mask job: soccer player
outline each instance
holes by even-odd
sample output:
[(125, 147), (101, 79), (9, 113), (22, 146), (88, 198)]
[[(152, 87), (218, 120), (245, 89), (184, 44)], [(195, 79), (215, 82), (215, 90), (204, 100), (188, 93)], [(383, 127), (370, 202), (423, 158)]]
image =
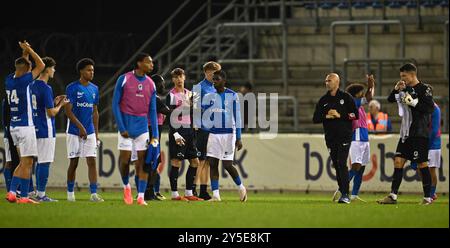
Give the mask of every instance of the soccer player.
[[(161, 98), (160, 96), (164, 94), (165, 89), (165, 85), (164, 78), (157, 74), (153, 74), (151, 78), (155, 84), (156, 90), (156, 107), (158, 123), (158, 134), (159, 132), (158, 142), (160, 143), (162, 127), (166, 116), (170, 115), (171, 111)], [(167, 199), (160, 193), (160, 174), (163, 167), (160, 155), (158, 155), (157, 164), (152, 167), (154, 167), (149, 174), (147, 188), (144, 195), (144, 200), (163, 200)], [(137, 153), (135, 149), (133, 149), (131, 157), (131, 161), (133, 162), (137, 161)], [(151, 136), (152, 128), (149, 122), (149, 136)], [(136, 185), (138, 185), (138, 175), (135, 176)]]
[[(164, 123), (166, 116), (169, 116), (171, 112), (170, 108), (167, 106), (161, 98), (165, 93), (165, 81), (163, 77), (157, 74), (156, 74), (151, 76), (151, 77), (155, 84), (157, 93), (157, 107), (158, 121), (159, 141), (160, 144), (161, 133), (162, 131), (162, 126)], [(165, 165), (161, 161), (161, 155), (158, 158), (158, 165), (156, 169), (156, 176), (155, 180), (152, 180), (153, 187), (155, 199), (162, 200), (166, 199), (160, 192), (160, 180), (162, 171)], [(154, 178), (153, 176), (155, 173), (152, 174), (152, 179)]]
[(434, 107), (431, 88), (418, 80), (417, 75), (417, 67), (410, 63), (403, 65), (400, 69), (400, 76), (401, 80), (397, 82), (394, 88), (388, 98), (388, 102), (399, 102), (400, 112), (402, 119), (400, 134), (400, 139), (397, 146), (394, 162), (394, 173), (391, 188), (391, 193), (383, 199), (376, 201), (380, 204), (396, 204), (400, 185), (403, 178), (403, 169), (407, 160), (417, 163), (422, 176), (424, 197), (421, 204), (427, 205), (431, 203), (431, 177), (428, 165), (429, 130), (430, 114), (432, 114)]
[[(25, 41), (18, 43), (25, 54), (29, 54), (35, 62), (35, 67), (30, 72), (31, 66), (31, 62), (25, 57), (18, 58), (15, 62), (15, 72), (6, 77), (6, 95), (10, 109), (10, 131), (13, 142), (17, 149), (20, 157), (20, 163), (14, 171), (6, 198), (10, 202), (15, 202), (29, 204), (34, 204), (38, 203), (28, 197), (28, 193), (30, 184), (31, 172), (34, 157), (37, 156), (37, 150), (36, 135), (33, 120), (31, 102), (30, 85), (37, 76), (41, 73), (45, 66), (40, 57), (31, 47), (29, 43)], [(16, 189), (20, 184), (21, 196), (19, 200), (16, 196)]]
[(65, 105), (65, 112), (68, 118), (67, 134), (66, 139), (68, 157), (70, 160), (67, 176), (67, 200), (73, 202), (75, 199), (74, 189), (76, 174), (79, 158), (86, 158), (88, 169), (89, 186), (91, 195), (89, 201), (96, 202), (104, 202), (103, 198), (97, 194), (97, 178), (96, 161), (98, 142), (100, 142), (98, 136), (98, 126), (99, 116), (98, 112), (99, 96), (98, 87), (92, 82), (94, 75), (94, 68), (95, 64), (93, 60), (88, 58), (83, 58), (77, 62), (76, 68), (80, 76), (80, 79), (69, 84), (66, 88), (66, 93), (69, 103)]
[(353, 130), (352, 141), (350, 147), (351, 170), (349, 172), (349, 181), (353, 180), (353, 187), (350, 199), (353, 200), (359, 200), (365, 202), (358, 195), (362, 182), (365, 166), (370, 163), (370, 148), (368, 131), (364, 106), (365, 105), (372, 100), (374, 93), (374, 81), (373, 75), (366, 75), (367, 81), (367, 90), (364, 94), (364, 86), (361, 84), (350, 84), (346, 90), (354, 99), (357, 108), (359, 113), (359, 118), (352, 121)]
[(221, 201), (219, 190), (219, 161), (222, 161), (223, 166), (228, 172), (239, 189), (240, 201), (245, 202), (247, 199), (247, 192), (233, 163), (235, 149), (242, 150), (241, 131), (242, 126), (239, 100), (237, 93), (232, 90), (225, 87), (227, 76), (224, 70), (214, 71), (213, 78), (214, 85), (217, 91), (216, 97), (213, 105), (206, 111), (212, 111), (211, 119), (214, 124), (210, 131), (207, 146), (207, 158), (209, 163), (210, 169), (211, 186), (213, 195), (210, 201)]
[[(206, 160), (207, 146), (209, 134), (209, 128), (205, 127), (201, 121), (201, 117), (205, 111), (212, 104), (203, 104), (202, 100), (210, 94), (215, 94), (216, 90), (212, 81), (213, 73), (221, 69), (221, 65), (216, 62), (210, 61), (203, 65), (203, 69), (205, 78), (193, 87), (193, 105), (194, 109), (199, 109), (202, 115), (198, 117), (194, 113), (193, 120), (194, 124), (194, 128), (197, 130), (196, 135), (196, 145), (200, 153), (199, 160), (199, 164), (196, 175), (195, 179), (200, 185), (200, 192), (199, 197), (205, 200), (211, 199), (211, 197), (207, 191), (207, 185), (209, 178), (208, 178), (210, 173), (208, 164)], [(193, 185), (194, 196), (196, 193), (196, 184)]]
[(46, 186), (48, 180), (50, 164), (54, 161), (56, 135), (55, 128), (55, 117), (63, 106), (68, 103), (66, 96), (61, 95), (53, 99), (53, 92), (52, 88), (48, 83), (49, 79), (53, 78), (55, 71), (56, 62), (53, 58), (45, 57), (41, 60), (46, 64), (44, 69), (37, 80), (30, 86), (32, 95), (33, 119), (35, 126), (37, 141), (38, 156), (36, 170), (37, 200), (44, 202), (52, 202), (57, 201), (47, 196), (45, 192)]
[(324, 128), (326, 145), (329, 151), (333, 165), (336, 170), (336, 177), (341, 195), (338, 202), (349, 204), (350, 200), (348, 196), (349, 190), (349, 176), (348, 169), (346, 164), (353, 134), (352, 122), (359, 118), (359, 112), (351, 95), (339, 89), (340, 80), (338, 75), (335, 73), (331, 73), (326, 76), (325, 82), (328, 92), (323, 96), (322, 96), (316, 106), (313, 118), (313, 123), (322, 123)]
[(148, 182), (148, 173), (144, 167), (144, 162), (147, 149), (148, 144), (153, 147), (158, 147), (158, 128), (152, 128), (151, 142), (150, 140), (148, 125), (149, 119), (152, 127), (158, 127), (156, 108), (156, 90), (155, 85), (151, 78), (145, 75), (153, 70), (153, 60), (148, 54), (142, 53), (136, 57), (134, 70), (121, 75), (118, 79), (115, 87), (112, 105), (114, 115), (119, 132), (118, 138), (119, 160), (119, 167), (122, 179), (124, 190), (123, 196), (125, 204), (130, 205), (133, 203), (131, 188), (129, 181), (129, 163), (133, 149), (137, 150), (136, 172), (139, 178), (137, 204), (142, 205), (148, 205), (145, 201), (144, 196)]
[[(156, 90), (156, 107), (158, 123), (158, 134), (159, 132), (158, 142), (160, 142), (162, 127), (164, 123), (165, 117), (171, 113), (170, 109), (161, 98), (160, 96), (164, 94), (165, 89), (165, 85), (164, 78), (157, 74), (153, 74), (151, 78), (155, 84)], [(144, 201), (153, 200), (163, 200), (167, 199), (160, 193), (160, 174), (164, 166), (161, 162), (161, 158), (158, 154), (157, 164), (153, 165), (149, 174), (147, 188), (144, 195)], [(133, 149), (131, 155), (131, 163), (134, 164), (137, 160), (137, 153), (135, 149)], [(149, 122), (149, 136), (151, 137), (152, 128)], [(138, 185), (138, 176), (136, 173), (135, 178), (135, 185)], [(150, 168), (146, 164), (146, 168)]]
[[(193, 185), (199, 162), (198, 157), (198, 151), (195, 144), (195, 136), (191, 121), (191, 105), (192, 93), (188, 90), (184, 88), (185, 74), (184, 70), (180, 68), (175, 68), (171, 73), (171, 77), (174, 84), (174, 88), (170, 90), (169, 94), (166, 98), (166, 104), (170, 109), (174, 110), (170, 117), (169, 145), (170, 163), (171, 165), (169, 175), (171, 190), (171, 199), (181, 201), (197, 201), (204, 200), (193, 195)], [(189, 167), (186, 174), (186, 183), (185, 196), (180, 196), (177, 189), (177, 182), (179, 174), (179, 169), (182, 163), (186, 158), (189, 162)]]
[[(431, 116), (429, 140), (428, 161), (428, 166), (430, 170), (432, 184), (431, 187), (431, 197), (433, 201), (437, 199), (436, 189), (437, 185), (437, 171), (441, 165), (441, 129), (440, 125), (441, 119), (441, 112), (439, 107), (435, 102), (434, 106), (434, 110)], [(411, 167), (417, 171), (417, 163), (411, 163)], [(419, 169), (420, 178), (422, 176)]]
[(4, 137), (5, 159), (4, 172), (3, 172), (5, 179), (6, 192), (9, 192), (11, 180), (12, 180), (12, 174), (18, 165), (20, 161), (19, 154), (18, 156), (17, 149), (12, 145), (14, 144), (10, 133), (10, 108), (7, 99), (3, 99), (2, 102), (3, 119), (4, 133)]
[[(161, 97), (165, 92), (165, 84), (164, 79), (161, 75), (155, 74), (151, 76), (151, 78), (155, 84), (156, 90), (156, 107), (158, 123), (158, 135), (159, 133), (158, 142), (160, 143), (162, 127), (163, 124), (167, 115), (170, 115), (171, 111), (161, 98)], [(163, 200), (167, 199), (160, 193), (160, 174), (164, 166), (161, 162), (160, 153), (158, 156), (157, 165), (153, 166), (154, 167), (149, 174), (147, 188), (144, 195), (144, 200)], [(133, 150), (132, 155), (132, 160), (135, 161), (137, 160), (137, 154), (135, 150)], [(151, 123), (149, 123), (149, 135), (151, 135)]]

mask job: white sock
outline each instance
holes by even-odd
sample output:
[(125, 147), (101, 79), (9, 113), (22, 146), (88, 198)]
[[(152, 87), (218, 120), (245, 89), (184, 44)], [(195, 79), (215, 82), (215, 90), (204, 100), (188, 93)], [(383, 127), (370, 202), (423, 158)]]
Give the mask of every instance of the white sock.
[(16, 192), (10, 191), (8, 192), (14, 195), (16, 195)]
[(397, 200), (397, 194), (391, 193), (390, 192), (390, 196), (391, 196), (393, 200)]
[(96, 197), (97, 193), (91, 193), (91, 196), (94, 196), (95, 195)]
[(131, 188), (131, 186), (128, 182), (128, 184), (124, 185), (123, 186), (124, 189)]
[(193, 194), (192, 190), (185, 190), (185, 196), (193, 196)]
[(138, 198), (144, 198), (144, 193), (138, 193)]
[(213, 190), (213, 197), (218, 198), (220, 198), (219, 190)]
[(67, 192), (68, 197), (72, 197), (73, 199), (74, 195), (74, 192)]
[(429, 202), (431, 202), (431, 197), (424, 197), (425, 200)]
[(238, 186), (239, 188), (241, 190), (245, 189), (244, 185), (242, 183)]
[(45, 191), (41, 192), (43, 191), (37, 191), (38, 197), (42, 198), (43, 197), (45, 196)]
[(173, 197), (171, 198), (175, 198), (179, 197), (179, 195), (178, 191), (172, 191), (171, 196)]

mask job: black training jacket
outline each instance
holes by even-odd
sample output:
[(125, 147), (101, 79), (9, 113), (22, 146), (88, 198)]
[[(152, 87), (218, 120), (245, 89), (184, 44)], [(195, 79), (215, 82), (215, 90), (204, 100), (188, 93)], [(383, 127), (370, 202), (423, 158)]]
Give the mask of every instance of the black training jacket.
[[(325, 138), (327, 145), (339, 143), (349, 143), (352, 139), (352, 121), (359, 118), (358, 111), (354, 101), (351, 95), (339, 89), (335, 96), (331, 96), (329, 92), (322, 96), (316, 106), (313, 118), (313, 123), (322, 123), (325, 134)], [(340, 116), (340, 118), (334, 119), (326, 119), (326, 115), (330, 109), (336, 109)]]

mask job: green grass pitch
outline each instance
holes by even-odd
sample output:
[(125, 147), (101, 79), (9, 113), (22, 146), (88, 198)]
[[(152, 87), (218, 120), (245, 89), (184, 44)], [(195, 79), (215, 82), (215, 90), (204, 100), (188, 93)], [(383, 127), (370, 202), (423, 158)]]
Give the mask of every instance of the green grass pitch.
[(367, 203), (353, 202), (349, 205), (338, 204), (331, 202), (331, 193), (275, 193), (249, 192), (249, 202), (241, 203), (238, 199), (238, 192), (222, 192), (222, 202), (180, 202), (168, 200), (156, 202), (152, 200), (147, 207), (135, 205), (128, 206), (123, 203), (121, 192), (104, 192), (100, 194), (106, 199), (101, 203), (89, 203), (89, 195), (87, 191), (76, 192), (77, 202), (66, 202), (65, 197), (65, 192), (50, 190), (49, 195), (61, 201), (53, 203), (43, 203), (39, 205), (24, 205), (12, 204), (3, 199), (0, 200), (0, 227), (153, 227), (157, 228), (186, 227), (325, 227), (449, 227), (449, 197), (441, 195), (439, 199), (431, 205), (425, 206), (419, 205), (421, 198), (420, 194), (410, 195), (400, 195), (398, 205), (379, 205), (374, 201), (385, 195), (367, 193), (360, 195)]

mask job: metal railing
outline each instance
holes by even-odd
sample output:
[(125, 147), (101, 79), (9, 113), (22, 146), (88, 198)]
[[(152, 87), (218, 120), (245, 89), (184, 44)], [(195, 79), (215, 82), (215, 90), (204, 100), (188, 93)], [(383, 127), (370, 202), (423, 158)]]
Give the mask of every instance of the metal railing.
[(298, 132), (299, 130), (299, 126), (298, 107), (298, 100), (293, 96), (278, 96), (278, 101), (287, 102), (292, 102), (293, 106), (293, 130), (294, 132)]
[[(213, 23), (231, 9), (236, 0), (231, 1), (223, 10), (211, 17), (211, 7), (212, 1), (206, 1), (184, 24), (175, 34), (172, 34), (172, 23), (181, 11), (189, 4), (190, 0), (185, 0), (172, 14), (140, 47), (114, 74), (101, 88), (101, 98), (110, 98), (114, 89), (114, 84), (120, 74), (124, 73), (125, 70), (130, 67), (137, 55), (149, 47), (155, 39), (159, 38), (166, 30), (168, 34), (167, 44), (161, 48), (157, 55), (153, 57), (154, 61), (161, 59), (166, 58), (166, 62), (171, 65), (178, 62), (179, 58), (172, 60), (172, 53), (175, 49), (179, 48), (202, 30)], [(181, 38), (179, 37), (192, 21), (207, 10), (208, 20)], [(109, 117), (109, 121), (103, 126), (107, 129), (113, 129), (113, 118), (112, 107), (109, 105), (104, 107), (100, 113), (100, 118), (106, 115)], [(167, 73), (169, 67), (164, 67), (165, 73)]]
[[(365, 63), (366, 65), (371, 63), (375, 63), (377, 64), (377, 68), (375, 78), (377, 83), (376, 84), (376, 92), (381, 92), (382, 82), (382, 67), (387, 63), (393, 64), (394, 63), (402, 63), (411, 62), (415, 64), (417, 64), (416, 60), (412, 58), (389, 59), (349, 59), (345, 58), (343, 63), (342, 82), (341, 86), (345, 89), (346, 86), (348, 81), (348, 68), (349, 64), (352, 64)], [(369, 74), (371, 73), (370, 69), (366, 67), (365, 73)]]
[[(365, 25), (365, 45), (364, 50), (365, 58), (371, 58), (370, 49), (370, 26), (377, 25), (398, 25), (400, 28), (400, 57), (403, 58), (405, 57), (405, 32), (403, 24), (400, 20), (372, 20), (368, 21), (336, 21), (331, 23), (330, 30), (330, 35), (331, 43), (330, 41), (331, 59), (331, 71), (336, 72), (336, 26), (348, 26)], [(370, 64), (366, 62), (366, 71), (370, 71)]]
[[(223, 28), (239, 28), (252, 29), (246, 31), (249, 37), (248, 41), (249, 45), (248, 58), (246, 59), (220, 59), (218, 63), (229, 64), (248, 64), (248, 77), (250, 83), (254, 84), (254, 64), (266, 64), (281, 63), (282, 68), (282, 72), (283, 94), (287, 95), (288, 84), (287, 79), (288, 78), (287, 71), (287, 31), (286, 26), (282, 17), (282, 21), (278, 22), (251, 22), (235, 23), (231, 22), (219, 24), (216, 27), (216, 56), (220, 58), (222, 55), (220, 49), (220, 30)], [(282, 29), (282, 58), (268, 59), (266, 58), (262, 59), (258, 59), (254, 58), (254, 41), (253, 28), (270, 28), (273, 27), (278, 27)]]

